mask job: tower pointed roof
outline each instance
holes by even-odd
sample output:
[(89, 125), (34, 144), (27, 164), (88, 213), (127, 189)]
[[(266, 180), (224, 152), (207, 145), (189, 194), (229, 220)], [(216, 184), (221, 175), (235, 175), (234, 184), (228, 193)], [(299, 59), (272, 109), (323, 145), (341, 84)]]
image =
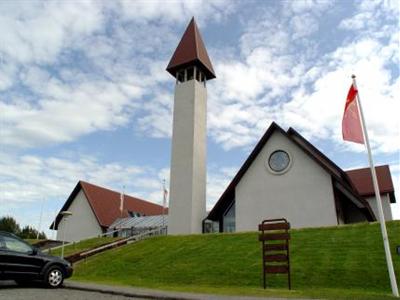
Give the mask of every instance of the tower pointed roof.
[(176, 78), (176, 72), (180, 69), (182, 69), (191, 65), (194, 65), (200, 68), (204, 73), (208, 81), (216, 77), (213, 68), (212, 64), (209, 57), (203, 41), (199, 30), (195, 21), (194, 16), (185, 31), (168, 65), (166, 70), (172, 75)]

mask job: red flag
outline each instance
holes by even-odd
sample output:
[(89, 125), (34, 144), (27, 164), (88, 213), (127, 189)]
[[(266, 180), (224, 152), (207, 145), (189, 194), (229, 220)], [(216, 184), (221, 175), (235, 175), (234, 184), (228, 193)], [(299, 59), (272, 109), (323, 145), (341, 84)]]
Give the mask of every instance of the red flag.
[(358, 92), (352, 83), (347, 96), (342, 123), (342, 134), (344, 140), (351, 141), (357, 143), (364, 144), (364, 140), (363, 135), (360, 118), (358, 105), (356, 100), (356, 96)]

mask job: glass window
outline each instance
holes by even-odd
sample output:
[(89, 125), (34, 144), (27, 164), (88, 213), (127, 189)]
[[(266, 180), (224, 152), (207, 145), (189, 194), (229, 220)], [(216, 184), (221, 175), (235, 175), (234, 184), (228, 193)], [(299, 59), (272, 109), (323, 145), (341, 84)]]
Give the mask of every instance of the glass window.
[(4, 236), (4, 240), (5, 246), (7, 250), (19, 252), (24, 253), (28, 253), (32, 252), (32, 248), (27, 244), (14, 238), (10, 237)]
[(269, 158), (268, 163), (269, 166), (272, 171), (277, 172), (282, 172), (288, 168), (290, 162), (290, 158), (288, 153), (282, 150), (277, 150), (272, 153)]
[(226, 232), (235, 232), (235, 202), (233, 202), (231, 206), (228, 208), (223, 217), (223, 231)]
[(0, 236), (0, 250), (2, 250), (6, 249), (6, 247), (5, 243), (3, 239), (4, 238)]

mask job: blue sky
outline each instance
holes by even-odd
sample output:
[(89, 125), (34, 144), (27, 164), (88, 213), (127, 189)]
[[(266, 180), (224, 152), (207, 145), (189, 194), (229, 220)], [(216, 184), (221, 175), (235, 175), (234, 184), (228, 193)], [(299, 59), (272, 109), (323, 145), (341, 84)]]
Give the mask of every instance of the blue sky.
[[(169, 177), (170, 148), (174, 79), (164, 70), (191, 17), (195, 16), (218, 77), (208, 83), (208, 176), (207, 207), (211, 208), (271, 122), (275, 121), (284, 128), (293, 127), (341, 167), (347, 169), (367, 166), (367, 158), (363, 146), (341, 141), (341, 119), (351, 74), (356, 73), (376, 163), (390, 165), (397, 194), (400, 190), (399, 49), (398, 38), (399, 1), (291, 1), (6, 1), (0, 2), (0, 215), (14, 215), (20, 223), (37, 225), (42, 202), (44, 206), (43, 224), (47, 226), (76, 184), (80, 179), (118, 190), (125, 184), (127, 193), (160, 203), (162, 199), (161, 182)], [(400, 219), (400, 204), (392, 205), (395, 218)]]

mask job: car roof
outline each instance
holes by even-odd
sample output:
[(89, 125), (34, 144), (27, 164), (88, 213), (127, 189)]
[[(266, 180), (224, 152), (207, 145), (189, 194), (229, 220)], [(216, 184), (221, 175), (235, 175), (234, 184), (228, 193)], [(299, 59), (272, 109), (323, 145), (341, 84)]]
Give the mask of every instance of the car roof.
[(7, 236), (17, 237), (18, 238), (16, 235), (10, 232), (4, 231), (0, 231), (0, 235)]

